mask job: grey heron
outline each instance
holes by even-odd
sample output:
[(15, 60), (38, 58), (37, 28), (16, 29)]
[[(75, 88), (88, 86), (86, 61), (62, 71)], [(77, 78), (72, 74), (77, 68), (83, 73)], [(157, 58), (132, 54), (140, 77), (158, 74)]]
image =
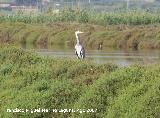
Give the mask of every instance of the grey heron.
[(85, 50), (80, 41), (79, 34), (84, 33), (80, 31), (76, 31), (75, 33), (77, 42), (75, 46), (75, 54), (76, 54), (78, 59), (84, 59), (85, 57)]

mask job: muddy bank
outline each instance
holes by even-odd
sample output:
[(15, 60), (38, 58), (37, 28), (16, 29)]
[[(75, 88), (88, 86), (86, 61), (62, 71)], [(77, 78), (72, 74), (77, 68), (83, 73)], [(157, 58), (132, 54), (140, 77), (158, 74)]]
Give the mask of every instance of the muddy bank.
[(85, 32), (85, 33), (81, 35), (81, 40), (86, 47), (102, 48), (105, 47), (125, 48), (142, 49), (160, 49), (160, 26), (146, 25), (148, 26), (135, 26), (119, 25), (115, 25), (113, 26), (109, 25), (105, 27), (103, 26), (87, 24), (69, 23), (44, 24), (33, 24), (15, 23), (11, 23), (5, 22), (7, 23), (1, 23), (0, 26), (0, 42), (3, 43), (13, 43), (15, 44), (20, 43), (25, 45), (26, 44), (31, 44), (44, 46), (65, 45), (73, 46), (75, 43), (75, 37), (74, 33), (76, 30), (80, 30)]

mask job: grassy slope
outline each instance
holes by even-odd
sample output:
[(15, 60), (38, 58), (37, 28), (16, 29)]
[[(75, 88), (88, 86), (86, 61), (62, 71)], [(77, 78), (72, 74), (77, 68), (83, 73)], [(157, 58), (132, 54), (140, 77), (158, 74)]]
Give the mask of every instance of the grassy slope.
[(99, 44), (103, 44), (103, 47), (119, 47), (124, 48), (128, 47), (129, 48), (142, 49), (146, 48), (150, 49), (157, 48), (155, 49), (160, 49), (160, 33), (159, 35), (160, 30), (159, 26), (128, 26), (124, 25), (110, 26), (110, 25), (106, 27), (95, 25), (84, 24), (80, 24), (72, 23), (73, 24), (65, 23), (60, 23), (44, 25), (32, 24), (33, 25), (21, 23), (9, 23), (5, 22), (7, 23), (1, 23), (0, 26), (0, 41), (3, 42), (30, 44), (40, 45), (45, 46), (54, 46), (54, 44), (69, 45), (73, 45), (75, 42), (75, 38), (74, 31), (78, 28), (83, 31), (85, 32), (81, 37), (83, 42), (86, 46), (87, 47), (94, 47), (98, 48)]
[[(37, 117), (72, 117), (74, 118), (78, 116), (83, 118), (98, 117), (123, 117), (121, 118), (128, 117), (158, 117), (160, 112), (160, 65), (152, 65), (143, 67), (141, 66), (134, 66), (126, 68), (117, 68), (117, 66), (109, 64), (101, 65), (97, 65), (87, 61), (83, 61), (55, 59), (48, 58), (39, 56), (35, 54), (30, 52), (25, 52), (24, 50), (13, 48), (9, 49), (1, 49), (0, 54), (0, 101), (0, 116), (3, 117)], [(59, 108), (77, 108), (86, 109), (90, 108), (97, 109), (97, 113), (81, 113), (83, 114), (75, 113), (68, 113), (64, 114), (60, 113), (36, 113), (32, 114), (28, 113), (14, 114), (10, 113), (6, 113), (6, 108), (18, 108), (53, 108), (51, 109)]]

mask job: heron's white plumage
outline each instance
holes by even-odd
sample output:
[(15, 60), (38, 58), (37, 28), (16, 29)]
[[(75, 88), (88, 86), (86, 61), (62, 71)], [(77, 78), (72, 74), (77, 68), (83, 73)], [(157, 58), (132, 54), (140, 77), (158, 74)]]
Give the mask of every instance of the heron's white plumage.
[(82, 46), (82, 45), (79, 44), (78, 46), (76, 43), (75, 47), (76, 53), (79, 58), (84, 58), (85, 54), (84, 49)]
[(84, 32), (76, 31), (75, 33), (77, 41), (77, 44), (75, 46), (75, 52), (78, 58), (82, 58), (82, 60), (85, 56), (85, 51), (83, 47), (80, 43), (79, 38), (79, 34)]

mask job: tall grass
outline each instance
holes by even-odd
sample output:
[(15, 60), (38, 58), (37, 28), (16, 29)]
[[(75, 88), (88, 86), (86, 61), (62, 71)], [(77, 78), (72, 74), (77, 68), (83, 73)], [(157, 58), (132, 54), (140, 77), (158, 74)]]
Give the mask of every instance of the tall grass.
[(92, 10), (82, 9), (84, 10), (72, 9), (66, 9), (62, 10), (58, 13), (47, 12), (43, 14), (35, 15), (37, 16), (30, 14), (32, 15), (26, 15), (22, 13), (9, 15), (10, 16), (2, 15), (0, 17), (0, 22), (6, 21), (13, 22), (35, 23), (46, 23), (65, 22), (71, 22), (90, 23), (104, 25), (115, 25), (119, 24), (136, 25), (158, 24), (160, 23), (160, 16), (159, 12), (148, 11), (138, 10), (121, 11), (107, 12), (97, 12)]
[[(158, 117), (160, 112), (160, 96), (159, 92), (160, 84), (160, 65), (140, 66), (133, 66), (125, 68), (118, 68), (117, 66), (110, 64), (98, 65), (91, 62), (85, 61), (79, 61), (67, 59), (58, 59), (54, 58), (42, 57), (38, 55), (31, 52), (27, 52), (21, 49), (13, 48), (6, 48), (0, 50), (0, 99), (0, 117), (4, 118), (13, 117), (57, 117), (55, 118), (64, 117), (80, 117), (87, 118), (96, 117), (98, 118), (105, 117), (109, 118), (114, 117), (139, 117), (143, 118), (148, 117)], [(5, 109), (16, 109), (14, 108), (29, 109), (43, 108), (50, 109), (97, 109), (97, 111), (93, 113), (81, 113), (77, 112), (73, 113), (55, 113), (51, 112), (45, 113), (42, 112), (38, 113), (7, 113)]]

